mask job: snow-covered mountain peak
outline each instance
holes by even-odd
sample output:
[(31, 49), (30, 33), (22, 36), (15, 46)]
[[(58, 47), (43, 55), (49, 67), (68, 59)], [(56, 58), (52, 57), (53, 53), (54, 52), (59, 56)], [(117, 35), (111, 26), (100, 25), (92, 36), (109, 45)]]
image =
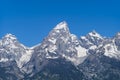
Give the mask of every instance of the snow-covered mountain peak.
[(70, 32), (66, 22), (64, 21), (56, 25), (56, 27), (52, 29), (48, 35), (45, 40), (53, 44), (54, 44), (59, 40), (63, 40), (65, 43), (67, 41), (70, 35)]
[(68, 24), (64, 21), (56, 25), (57, 26), (53, 29), (59, 30), (60, 29), (68, 30)]
[(15, 35), (9, 33), (7, 34), (2, 38), (14, 39), (13, 40), (17, 39)]
[[(54, 28), (52, 29), (54, 30), (51, 30), (47, 37), (44, 39), (40, 46), (35, 47), (34, 50), (35, 51), (36, 51), (34, 55), (37, 61), (39, 60), (37, 59), (41, 59), (38, 61), (41, 61), (45, 59), (45, 58), (52, 59), (53, 59), (61, 57), (67, 58), (66, 59), (71, 61), (77, 65), (77, 64), (82, 63), (82, 61), (86, 58), (87, 54), (87, 50), (80, 45), (79, 40), (76, 35), (70, 33), (69, 29), (66, 22), (62, 22), (60, 23)], [(31, 58), (34, 59), (34, 57)]]
[(0, 41), (0, 45), (6, 46), (7, 45), (16, 44), (14, 43), (18, 42), (16, 37), (14, 36), (16, 35), (13, 35), (9, 33), (10, 34), (7, 34), (3, 37), (2, 38)]
[(90, 36), (100, 38), (102, 39), (103, 37), (98, 33), (94, 30), (91, 32), (87, 34)]
[(94, 30), (91, 32), (90, 32), (85, 36), (81, 36), (80, 38), (80, 42), (81, 46), (87, 49), (94, 49), (98, 46), (102, 44), (104, 40), (104, 37), (103, 37)]
[(16, 61), (18, 67), (20, 68), (26, 63), (30, 60), (32, 53), (33, 50), (25, 46), (19, 42), (15, 36), (16, 35), (13, 35), (9, 33), (10, 34), (7, 34), (3, 37), (2, 38), (0, 41), (0, 58), (1, 56), (0, 61), (1, 62)]

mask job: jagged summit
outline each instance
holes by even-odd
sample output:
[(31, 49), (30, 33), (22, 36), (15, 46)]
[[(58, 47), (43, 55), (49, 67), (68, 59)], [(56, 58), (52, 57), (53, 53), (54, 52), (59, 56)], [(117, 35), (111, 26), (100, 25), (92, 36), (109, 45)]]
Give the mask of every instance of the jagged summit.
[(17, 61), (16, 62), (18, 67), (20, 68), (26, 63), (29, 61), (32, 54), (32, 50), (22, 44), (17, 40), (16, 36), (10, 33), (9, 33), (7, 34), (3, 37), (2, 38), (0, 41), (0, 62)]
[(54, 44), (59, 40), (61, 39), (66, 42), (68, 39), (70, 35), (70, 33), (67, 23), (64, 21), (58, 24), (52, 29), (48, 35), (45, 40)]
[(8, 33), (2, 38), (12, 39), (15, 40), (13, 39), (17, 39), (16, 36), (10, 33)]
[(103, 37), (98, 33), (94, 30), (93, 31), (88, 33), (89, 36), (97, 37), (102, 39)]
[(54, 29), (64, 29), (62, 28), (66, 29), (68, 26), (66, 25), (68, 25), (66, 21), (62, 21), (64, 22), (61, 22), (58, 24), (57, 25)]
[(18, 42), (16, 37), (14, 36), (16, 35), (13, 35), (9, 33), (7, 34), (3, 37), (2, 38), (0, 41), (0, 45), (7, 46), (5, 45), (10, 45), (15, 43)]

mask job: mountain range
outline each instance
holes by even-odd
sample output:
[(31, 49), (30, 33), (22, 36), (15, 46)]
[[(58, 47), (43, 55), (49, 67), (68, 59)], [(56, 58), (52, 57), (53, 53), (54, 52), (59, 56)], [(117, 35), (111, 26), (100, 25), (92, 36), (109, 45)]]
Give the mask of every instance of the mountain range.
[(11, 33), (5, 35), (5, 36), (0, 39), (0, 80), (120, 80), (120, 32), (119, 32), (114, 36), (110, 38), (104, 37), (95, 31), (93, 31), (89, 33), (84, 36), (81, 36), (80, 38), (73, 34), (71, 34), (67, 24), (65, 21), (63, 21), (55, 26), (49, 33), (47, 37), (45, 37), (41, 43), (32, 47), (27, 47), (19, 42), (15, 36), (16, 35), (9, 34)]

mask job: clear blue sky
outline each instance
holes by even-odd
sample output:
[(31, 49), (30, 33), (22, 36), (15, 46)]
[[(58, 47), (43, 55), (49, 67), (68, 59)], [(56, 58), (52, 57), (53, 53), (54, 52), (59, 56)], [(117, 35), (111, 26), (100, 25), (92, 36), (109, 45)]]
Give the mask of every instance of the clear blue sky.
[(55, 25), (62, 21), (66, 21), (68, 23), (71, 33), (75, 34), (79, 37), (82, 35), (84, 35), (93, 30), (95, 30), (102, 35), (110, 37), (114, 35), (118, 32), (120, 31), (120, 0), (0, 0), (0, 37), (1, 37), (7, 33), (11, 33), (17, 36), (18, 40), (27, 46), (32, 46), (37, 44), (41, 42), (42, 40), (49, 32)]

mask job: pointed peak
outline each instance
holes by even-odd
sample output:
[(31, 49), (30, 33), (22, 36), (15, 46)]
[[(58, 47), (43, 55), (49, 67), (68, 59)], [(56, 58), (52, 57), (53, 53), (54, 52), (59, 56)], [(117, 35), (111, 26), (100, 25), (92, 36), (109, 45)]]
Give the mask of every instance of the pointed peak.
[(64, 22), (61, 22), (58, 24), (57, 25), (54, 29), (65, 29), (65, 31), (68, 27), (67, 23), (65, 22), (67, 21), (62, 21)]
[(15, 36), (13, 34), (9, 33), (8, 33), (4, 36), (8, 37), (11, 36)]
[(90, 34), (94, 34), (92, 35), (98, 34), (100, 33), (98, 33), (94, 30), (89, 33)]
[(89, 36), (97, 37), (102, 38), (102, 36), (94, 30), (93, 31), (88, 33)]
[(15, 39), (17, 39), (16, 36), (10, 33), (7, 33), (3, 38)]
[[(15, 35), (13, 35), (9, 33), (7, 34), (3, 37), (2, 37), (0, 45), (4, 45), (5, 46), (13, 44), (16, 42), (18, 42), (17, 37), (16, 39)], [(12, 47), (12, 46), (11, 45), (11, 47)]]

